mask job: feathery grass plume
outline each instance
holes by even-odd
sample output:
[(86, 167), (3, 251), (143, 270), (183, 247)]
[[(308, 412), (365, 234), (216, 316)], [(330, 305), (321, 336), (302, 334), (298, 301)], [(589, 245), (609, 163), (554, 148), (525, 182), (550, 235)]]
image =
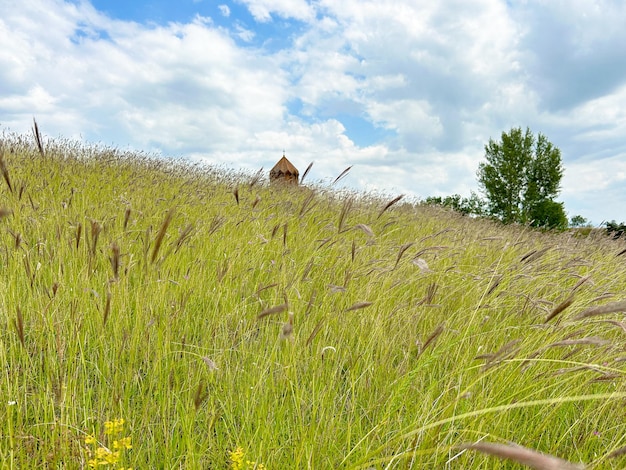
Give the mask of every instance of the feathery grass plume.
[(293, 320), (294, 316), (293, 312), (289, 312), (288, 316), (288, 320), (287, 322), (283, 324), (280, 335), (280, 339), (283, 340), (293, 340), (292, 333), (293, 335)]
[(287, 240), (288, 226), (286, 222), (283, 226), (283, 246), (286, 247), (287, 245)]
[(321, 318), (315, 326), (313, 330), (307, 339), (306, 343), (305, 341), (305, 346), (309, 346), (322, 328), (324, 322), (324, 318)]
[(574, 294), (572, 294), (565, 300), (555, 307), (552, 311), (546, 318), (544, 322), (545, 324), (561, 313), (566, 309), (573, 303), (574, 299)]
[(414, 245), (414, 244), (415, 243), (411, 242), (402, 245), (399, 250), (395, 264), (393, 269), (396, 269), (401, 259), (404, 254), (410, 247)]
[(372, 229), (367, 225), (361, 223), (354, 226), (355, 229), (359, 229), (369, 237), (371, 238), (375, 238), (375, 235)]
[(4, 159), (4, 152), (0, 150), (0, 171), (2, 174), (4, 180), (7, 185), (8, 188), (10, 193), (13, 193), (13, 189), (10, 178), (8, 170), (6, 163)]
[(573, 319), (578, 320), (585, 318), (594, 316), (626, 311), (626, 300), (622, 300), (615, 302), (609, 303), (604, 305), (590, 308), (585, 310), (575, 317)]
[(479, 355), (474, 359), (485, 360), (485, 363), (483, 367), (483, 371), (500, 363), (504, 360), (512, 356), (519, 351), (520, 347), (518, 345), (522, 340), (516, 339), (508, 342), (504, 345), (497, 351), (495, 353)]
[(303, 202), (298, 217), (301, 218), (315, 206), (311, 204), (316, 194), (315, 191), (311, 190), (306, 198)]
[(565, 460), (527, 448), (518, 445), (493, 443), (484, 441), (471, 444), (464, 444), (455, 447), (460, 450), (473, 450), (500, 458), (510, 460), (529, 467), (536, 470), (584, 470), (585, 466), (581, 464), (575, 464)]
[(257, 315), (257, 319), (261, 319), (267, 316), (274, 314), (281, 313), (288, 309), (288, 303), (284, 303), (279, 305), (265, 309), (262, 311)]
[(178, 238), (175, 244), (174, 252), (177, 253), (185, 241), (189, 239), (191, 235), (192, 230), (194, 229), (193, 224), (188, 224), (180, 233)]
[(173, 208), (168, 211), (156, 237), (151, 257), (151, 263), (154, 263), (157, 257), (159, 251), (161, 247), (165, 234), (170, 223), (173, 217), (174, 210)]
[(123, 226), (123, 230), (126, 231), (129, 221), (131, 213), (131, 208), (129, 207), (128, 206), (125, 210)]
[(279, 227), (280, 229), (280, 224), (275, 224), (272, 229), (271, 236), (272, 240), (273, 239), (278, 231)]
[(222, 264), (217, 267), (217, 278), (218, 282), (221, 282), (224, 278), (230, 269), (230, 264), (228, 260), (224, 260)]
[(552, 247), (547, 247), (540, 250), (534, 250), (529, 253), (521, 258), (519, 262), (523, 262), (526, 264), (530, 264), (530, 263), (539, 259), (545, 255), (551, 248)]
[(120, 256), (121, 258), (119, 245), (114, 241), (111, 246), (112, 255), (109, 259), (112, 267), (114, 278), (115, 280), (119, 279)]
[(208, 387), (201, 381), (198, 385), (194, 394), (194, 400), (193, 398), (194, 407), (197, 412), (204, 402), (205, 402), (209, 395)]
[(616, 257), (618, 257), (622, 255), (626, 254), (626, 248), (622, 250), (616, 254)]
[(338, 224), (338, 233), (343, 233), (346, 219), (353, 205), (353, 201), (351, 198), (347, 198), (344, 202), (339, 215)]
[(78, 223), (76, 230), (75, 236), (76, 242), (75, 247), (76, 245), (76, 249), (78, 249), (80, 243), (82, 231), (82, 224), (80, 223)]
[(304, 281), (308, 281), (311, 279), (307, 276), (309, 275), (314, 263), (314, 259), (310, 259), (304, 269), (300, 279), (304, 282)]
[(334, 185), (344, 177), (345, 177), (352, 167), (353, 166), (349, 166), (335, 179), (331, 185)]
[(353, 239), (351, 246), (351, 262), (354, 263), (356, 255), (356, 244), (354, 240)]
[(263, 168), (260, 168), (256, 173), (250, 180), (249, 184), (249, 188), (251, 189), (261, 180), (263, 173)]
[(615, 320), (604, 320), (603, 322), (611, 324), (620, 328), (626, 333), (626, 323), (617, 321)]
[(311, 294), (310, 298), (305, 311), (305, 316), (307, 316), (309, 315), (311, 311), (317, 296), (317, 290), (314, 289)]
[(17, 309), (16, 316), (12, 321), (19, 339), (22, 347), (26, 347), (25, 346), (24, 323), (22, 313), (20, 308), (18, 305)]
[(110, 314), (111, 302), (111, 294), (110, 290), (107, 294), (104, 312), (103, 315), (103, 326), (106, 326), (106, 324)]
[(205, 364), (210, 371), (214, 371), (218, 370), (218, 368), (216, 364), (213, 360), (206, 356), (203, 356), (202, 359)]
[(91, 223), (91, 247), (90, 251), (92, 256), (95, 256), (99, 235), (102, 231), (102, 227), (97, 221), (93, 220), (89, 223)]
[(211, 235), (217, 231), (224, 224), (226, 220), (224, 216), (215, 215), (210, 222), (208, 231), (209, 235)]
[(497, 275), (492, 278), (492, 281), (485, 295), (486, 296), (487, 296), (491, 295), (500, 284), (503, 278), (503, 275)]
[(401, 195), (400, 195), (395, 198), (387, 203), (379, 213), (377, 217), (377, 219), (381, 217), (383, 213), (387, 210), (392, 206), (401, 200), (404, 196), (403, 194)]
[(253, 209), (258, 205), (261, 200), (261, 198), (258, 194), (253, 202), (252, 201), (251, 208)]
[(238, 186), (236, 186), (233, 191), (233, 194), (235, 198), (237, 205), (239, 205), (239, 190)]
[(369, 307), (369, 306), (373, 305), (373, 302), (365, 301), (361, 302), (358, 302), (352, 305), (346, 309), (346, 312), (357, 310)]
[(45, 156), (44, 152), (43, 141), (41, 134), (36, 121), (34, 117), (33, 120), (33, 131), (34, 137), (40, 154), (43, 158)]
[(435, 329), (428, 337), (422, 345), (419, 340), (416, 342), (417, 350), (417, 357), (421, 356), (430, 345), (434, 345), (437, 339), (445, 329), (445, 325), (443, 323), (438, 325)]
[(426, 273), (433, 272), (429, 267), (427, 262), (424, 259), (420, 258), (414, 258), (411, 262), (419, 268), (422, 273)]
[(314, 162), (311, 162), (307, 167), (304, 172), (300, 179), (300, 184), (302, 184), (305, 178), (308, 174), (312, 167)]

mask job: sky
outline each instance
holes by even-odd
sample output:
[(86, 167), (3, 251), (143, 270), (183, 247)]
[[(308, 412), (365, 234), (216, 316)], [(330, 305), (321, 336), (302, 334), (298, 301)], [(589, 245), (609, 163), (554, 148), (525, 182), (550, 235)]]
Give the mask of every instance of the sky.
[(581, 215), (597, 225), (608, 220), (626, 221), (626, 3), (621, 0), (301, 0), (0, 0), (0, 132), (29, 133), (34, 116), (45, 137), (70, 139), (252, 172), (270, 169), (284, 153), (302, 171), (312, 162), (311, 181), (330, 182), (349, 166), (353, 167), (341, 183), (350, 188), (393, 196), (401, 194), (418, 198), (478, 192), (476, 172), (488, 141), (517, 126), (545, 135), (562, 153), (564, 172), (560, 197), (569, 216)]

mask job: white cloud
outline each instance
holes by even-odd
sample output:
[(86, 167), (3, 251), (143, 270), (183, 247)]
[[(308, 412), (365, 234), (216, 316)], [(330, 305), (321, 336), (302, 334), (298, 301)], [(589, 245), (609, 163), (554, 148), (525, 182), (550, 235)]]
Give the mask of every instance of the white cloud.
[(231, 13), (229, 8), (228, 5), (224, 4), (222, 4), (218, 6), (218, 7), (221, 13), (224, 17), (229, 17)]
[[(423, 0), (241, 0), (261, 27), (234, 19), (228, 28), (216, 26), (212, 19), (199, 16), (187, 24), (148, 25), (115, 20), (98, 12), (89, 2), (67, 3), (61, 0), (32, 0), (25, 2), (0, 1), (0, 125), (27, 132), (35, 115), (46, 135), (82, 136), (86, 139), (252, 169), (272, 165), (285, 147), (290, 158), (302, 169), (315, 160), (312, 179), (335, 178), (347, 165), (356, 165), (344, 182), (363, 188), (395, 191), (421, 196), (463, 193), (476, 188), (475, 171), (489, 137), (499, 138), (501, 132), (520, 125), (542, 133), (562, 149), (565, 166), (563, 198), (569, 211), (590, 218), (619, 218), (626, 203), (623, 163), (626, 147), (626, 49), (615, 46), (626, 43), (626, 6), (609, 0), (565, 2), (506, 2), (499, 0), (452, 0), (436, 2)], [(369, 122), (372, 131), (385, 129), (384, 136), (361, 144), (346, 115)], [(283, 41), (279, 50), (270, 50), (267, 31), (274, 27)], [(219, 15), (234, 16), (227, 4), (220, 4)]]

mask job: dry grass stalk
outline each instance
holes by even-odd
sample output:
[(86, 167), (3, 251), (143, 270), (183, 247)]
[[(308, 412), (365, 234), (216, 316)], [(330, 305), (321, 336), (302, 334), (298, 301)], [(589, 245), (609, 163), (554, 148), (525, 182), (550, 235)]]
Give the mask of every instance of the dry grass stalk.
[(21, 309), (17, 306), (16, 318), (13, 319), (13, 324), (15, 328), (22, 347), (25, 347), (25, 343), (24, 324)]
[(617, 321), (615, 320), (604, 320), (605, 323), (608, 323), (616, 326), (622, 329), (623, 332), (626, 333), (626, 323)]
[(302, 184), (303, 181), (310, 171), (312, 167), (314, 162), (311, 162), (307, 167), (304, 172), (300, 180), (300, 184)]
[(434, 344), (439, 336), (443, 332), (445, 328), (444, 324), (439, 324), (432, 333), (431, 333), (423, 344), (420, 344), (419, 339), (417, 343), (418, 351), (418, 357), (430, 346)]
[(626, 248), (622, 250), (616, 254), (616, 257), (618, 257), (622, 255), (626, 254)]
[(573, 303), (574, 299), (574, 295), (573, 294), (568, 298), (562, 302), (553, 309), (551, 313), (547, 316), (544, 322), (545, 323), (549, 322), (550, 320), (554, 318), (561, 313), (566, 309)]
[(151, 257), (151, 262), (154, 263), (157, 257), (159, 251), (161, 247), (165, 234), (174, 214), (174, 209), (170, 209), (167, 214), (160, 228), (156, 238)]
[(504, 276), (500, 275), (495, 275), (497, 276), (494, 276), (490, 285), (486, 293), (486, 296), (488, 296), (494, 292), (495, 290), (500, 284)]
[(258, 204), (261, 200), (260, 196), (258, 194), (255, 199), (251, 205), (251, 208), (254, 209)]
[(415, 243), (411, 242), (402, 245), (399, 250), (395, 264), (393, 269), (396, 269), (401, 259), (404, 254), (410, 247), (414, 245), (414, 244)]
[(358, 229), (359, 229), (369, 237), (371, 238), (375, 238), (375, 235), (372, 229), (368, 225), (364, 224), (360, 223), (362, 224), (358, 224), (353, 228)]
[(528, 264), (539, 259), (545, 255), (551, 248), (552, 247), (546, 247), (546, 248), (539, 250), (538, 251), (534, 250), (529, 253), (521, 258), (519, 262), (525, 262), (525, 264)]
[(313, 340), (319, 332), (320, 331), (324, 321), (323, 317), (316, 325), (306, 341), (305, 345), (308, 346), (312, 343)]
[(483, 368), (486, 369), (494, 365), (499, 363), (503, 360), (515, 354), (520, 349), (517, 345), (522, 341), (518, 339), (516, 339), (508, 342), (504, 345), (497, 351), (494, 353), (490, 353), (477, 356), (476, 355), (475, 359), (487, 360)]
[(42, 137), (36, 121), (33, 117), (33, 132), (38, 149), (41, 156), (43, 157), (45, 156), (44, 152), (43, 143)]
[(250, 189), (254, 187), (261, 179), (263, 174), (263, 168), (260, 168), (258, 172), (252, 177), (249, 183), (249, 187)]
[(339, 181), (349, 172), (352, 167), (353, 166), (349, 166), (333, 181), (332, 185), (336, 184)]
[(346, 220), (346, 219), (352, 207), (353, 203), (352, 199), (349, 198), (345, 200), (345, 201), (340, 212), (339, 218), (338, 221), (338, 233), (343, 233)]
[(107, 296), (103, 316), (103, 326), (105, 326), (109, 317), (110, 313), (111, 303), (111, 292), (107, 292)]
[(126, 231), (129, 221), (131, 213), (131, 211), (130, 207), (127, 207), (125, 211), (124, 217), (123, 230)]
[(313, 208), (313, 204), (312, 206), (311, 203), (313, 200), (315, 196), (315, 192), (314, 191), (310, 191), (308, 195), (302, 204), (301, 208), (299, 212), (299, 218), (301, 218), (309, 211)]
[(287, 245), (287, 241), (288, 225), (286, 222), (283, 226), (283, 247), (286, 247)]
[(102, 230), (102, 227), (97, 221), (93, 220), (91, 222), (91, 252), (92, 256), (95, 256), (96, 249), (99, 236)]
[(457, 447), (459, 449), (466, 450), (464, 449), (474, 450), (503, 459), (507, 459), (537, 470), (582, 470), (586, 467), (581, 464), (575, 464), (551, 455), (544, 454), (537, 451), (520, 446), (511, 444), (502, 444), (486, 442), (479, 442), (472, 444), (464, 444)]
[(398, 196), (386, 204), (383, 208), (379, 213), (377, 217), (378, 218), (380, 218), (385, 211), (398, 202), (404, 197), (404, 195), (400, 195)]
[(308, 316), (310, 313), (314, 304), (317, 294), (317, 290), (313, 290), (305, 311), (305, 316)]
[(211, 235), (219, 229), (224, 223), (226, 219), (224, 217), (217, 215), (215, 215), (211, 221), (211, 222), (208, 229), (209, 235)]
[(4, 159), (4, 155), (3, 152), (0, 152), (0, 171), (10, 192), (13, 193), (13, 189), (9, 175), (9, 173)]
[(208, 389), (201, 381), (198, 386), (194, 395), (194, 407), (196, 411), (200, 408), (203, 403), (208, 397), (209, 394)]
[(120, 257), (121, 258), (119, 245), (114, 241), (111, 246), (112, 254), (110, 260), (115, 280), (119, 279)]
[(233, 191), (233, 194), (235, 198), (237, 205), (239, 205), (239, 188), (237, 187), (235, 187)]
[(346, 312), (357, 310), (369, 307), (369, 306), (373, 305), (373, 302), (365, 301), (363, 302), (358, 302), (354, 304), (346, 309)]
[(351, 262), (354, 263), (356, 256), (356, 243), (353, 239), (351, 246)]
[(289, 304), (285, 303), (266, 309), (265, 309), (257, 315), (257, 319), (261, 319), (267, 316), (274, 314), (281, 313), (287, 310), (288, 309), (288, 305)]
[(78, 249), (80, 243), (82, 231), (82, 225), (83, 224), (79, 223), (76, 230), (76, 236), (75, 234), (76, 242), (76, 249)]
[(587, 309), (582, 312), (573, 319), (577, 320), (594, 316), (626, 311), (626, 300), (623, 300), (615, 302), (609, 303), (604, 305)]

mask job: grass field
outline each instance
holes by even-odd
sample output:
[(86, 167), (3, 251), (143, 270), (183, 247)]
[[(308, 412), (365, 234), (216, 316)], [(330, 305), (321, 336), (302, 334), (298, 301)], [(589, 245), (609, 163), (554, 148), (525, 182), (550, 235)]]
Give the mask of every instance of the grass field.
[(536, 468), (626, 468), (626, 244), (594, 234), (546, 233), (464, 217), (447, 211), (381, 196), (333, 191), (330, 186), (272, 187), (257, 178), (64, 141), (50, 141), (40, 151), (28, 136), (3, 135), (1, 144), (0, 231), (0, 459), (3, 468), (184, 468), (193, 469), (520, 468), (521, 462)]

